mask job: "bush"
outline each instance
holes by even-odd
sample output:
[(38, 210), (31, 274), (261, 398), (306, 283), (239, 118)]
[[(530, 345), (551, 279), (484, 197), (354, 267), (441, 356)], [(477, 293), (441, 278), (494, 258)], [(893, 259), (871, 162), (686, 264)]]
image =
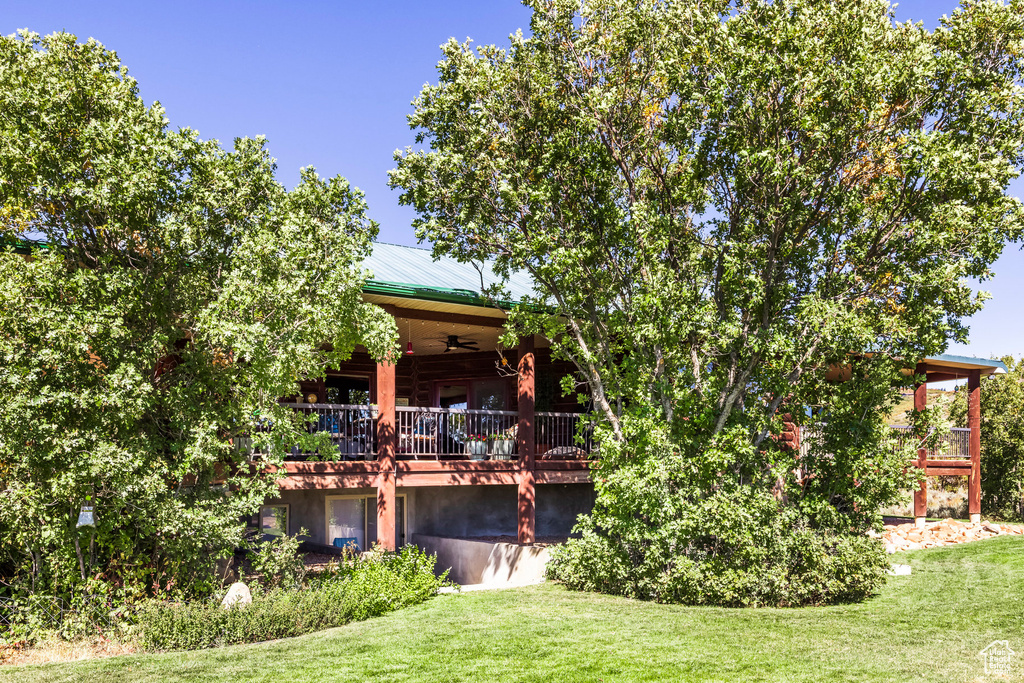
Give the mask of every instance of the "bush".
[(428, 555), (414, 546), (407, 546), (397, 553), (376, 550), (365, 555), (349, 558), (310, 581), (308, 586), (298, 589), (276, 588), (254, 594), (252, 604), (223, 608), (219, 602), (210, 601), (187, 604), (153, 603), (140, 613), (138, 634), (141, 647), (147, 650), (189, 650), (291, 637), (380, 615), (425, 601), (447, 583), (447, 571), (440, 578), (434, 575), (435, 556)]
[(741, 607), (815, 605), (861, 600), (883, 584), (888, 563), (881, 541), (864, 535), (848, 516), (839, 515), (831, 505), (815, 511), (812, 500), (793, 497), (783, 500), (762, 484), (736, 482), (720, 476), (713, 486), (701, 487), (690, 463), (665, 441), (650, 433), (646, 445), (640, 435), (627, 459), (604, 449), (595, 482), (598, 497), (590, 515), (582, 515), (576, 529), (580, 536), (553, 550), (547, 575), (572, 589), (602, 592), (658, 602)]
[(281, 536), (265, 542), (250, 542), (251, 557), (250, 562), (253, 575), (258, 576), (266, 588), (292, 588), (301, 584), (306, 574), (306, 568), (302, 557), (298, 552), (301, 536), (308, 536), (308, 531), (302, 528), (297, 536)]
[[(881, 541), (864, 536), (832, 534), (793, 526), (793, 515), (762, 515), (756, 523), (753, 515), (737, 525), (737, 517), (707, 515), (704, 524), (672, 524), (660, 534), (653, 534), (646, 545), (636, 545), (612, 534), (598, 532), (586, 520), (581, 525), (582, 536), (554, 549), (547, 576), (575, 590), (595, 591), (660, 602), (738, 607), (782, 606), (789, 607), (856, 601), (871, 595), (884, 581), (888, 563)], [(693, 511), (695, 517), (713, 506), (696, 505)]]

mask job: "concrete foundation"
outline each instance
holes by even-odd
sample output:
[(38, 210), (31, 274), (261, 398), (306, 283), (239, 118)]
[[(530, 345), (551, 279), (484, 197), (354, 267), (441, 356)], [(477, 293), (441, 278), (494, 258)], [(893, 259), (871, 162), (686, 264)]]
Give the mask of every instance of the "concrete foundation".
[(543, 580), (545, 568), (549, 558), (549, 548), (540, 546), (521, 546), (516, 544), (487, 542), (417, 534), (413, 537), (414, 543), (429, 553), (437, 555), (436, 571), (440, 573), (448, 569), (450, 579), (462, 585), (486, 584), (490, 585), (527, 584)]

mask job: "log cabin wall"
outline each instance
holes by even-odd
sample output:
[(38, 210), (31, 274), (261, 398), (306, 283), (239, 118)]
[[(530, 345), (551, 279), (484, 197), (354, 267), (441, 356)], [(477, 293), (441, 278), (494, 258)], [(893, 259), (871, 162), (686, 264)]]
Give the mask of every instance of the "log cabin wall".
[[(503, 377), (498, 368), (502, 357), (495, 351), (485, 352), (458, 352), (449, 354), (401, 356), (396, 368), (396, 398), (409, 400), (409, 406), (430, 407), (434, 406), (435, 388), (437, 382), (460, 380), (492, 379)], [(561, 378), (568, 374), (576, 374), (572, 364), (564, 361), (552, 361), (550, 349), (539, 347), (536, 351), (538, 406), (539, 411), (580, 412), (585, 407), (578, 403), (575, 396), (563, 396), (560, 386)], [(376, 402), (376, 364), (366, 352), (355, 352), (350, 360), (342, 364), (339, 369), (327, 371), (328, 376), (353, 376), (366, 377), (369, 383), (372, 402)], [(508, 363), (505, 367), (509, 410), (518, 410), (515, 372), (517, 351), (509, 350), (503, 354)], [(326, 401), (326, 387), (324, 379), (300, 381), (300, 393), (288, 400), (302, 402), (309, 393), (316, 393), (319, 402)]]

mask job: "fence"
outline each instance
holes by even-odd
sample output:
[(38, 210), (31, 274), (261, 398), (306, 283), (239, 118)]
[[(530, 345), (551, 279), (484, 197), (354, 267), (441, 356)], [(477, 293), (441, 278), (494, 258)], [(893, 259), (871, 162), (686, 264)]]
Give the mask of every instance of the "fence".
[(86, 596), (73, 602), (58, 597), (34, 595), (23, 599), (0, 598), (0, 638), (17, 639), (27, 634), (42, 631), (56, 632), (64, 637), (107, 633), (135, 625), (137, 613), (134, 608), (114, 607), (108, 596), (96, 595)]
[[(952, 428), (949, 432), (940, 434), (929, 446), (927, 453), (928, 459), (970, 459), (970, 428)], [(912, 427), (892, 426), (899, 446), (903, 447), (908, 444), (915, 445), (920, 441), (920, 437), (915, 436)], [(934, 432), (929, 432), (930, 437)]]
[[(928, 449), (927, 454), (928, 459), (970, 459), (970, 428), (953, 428), (948, 432), (940, 434), (933, 440)], [(897, 442), (897, 448), (903, 448), (909, 445), (915, 446), (920, 442), (920, 438), (914, 434), (912, 427), (892, 425), (890, 427)], [(820, 430), (813, 426), (801, 427), (800, 448), (800, 454), (802, 458), (810, 455), (812, 443), (820, 437)]]

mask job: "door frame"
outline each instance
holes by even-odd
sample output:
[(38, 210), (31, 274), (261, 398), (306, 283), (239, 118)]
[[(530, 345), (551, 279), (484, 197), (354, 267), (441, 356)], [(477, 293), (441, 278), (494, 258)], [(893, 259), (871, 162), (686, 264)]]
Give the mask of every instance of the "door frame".
[[(377, 493), (366, 493), (360, 494), (352, 493), (350, 494), (325, 495), (325, 524), (324, 528), (325, 534), (325, 545), (332, 546), (332, 541), (330, 537), (331, 500), (372, 499), (375, 508)], [(409, 514), (409, 502), (407, 493), (397, 493), (396, 498), (396, 507), (398, 499), (402, 499), (403, 516), (402, 521), (407, 543), (409, 534), (408, 518)], [(364, 539), (366, 538), (369, 519), (369, 503), (364, 508), (364, 522), (363, 527)], [(362, 548), (363, 552), (369, 548)], [(398, 540), (396, 537), (396, 545)]]

